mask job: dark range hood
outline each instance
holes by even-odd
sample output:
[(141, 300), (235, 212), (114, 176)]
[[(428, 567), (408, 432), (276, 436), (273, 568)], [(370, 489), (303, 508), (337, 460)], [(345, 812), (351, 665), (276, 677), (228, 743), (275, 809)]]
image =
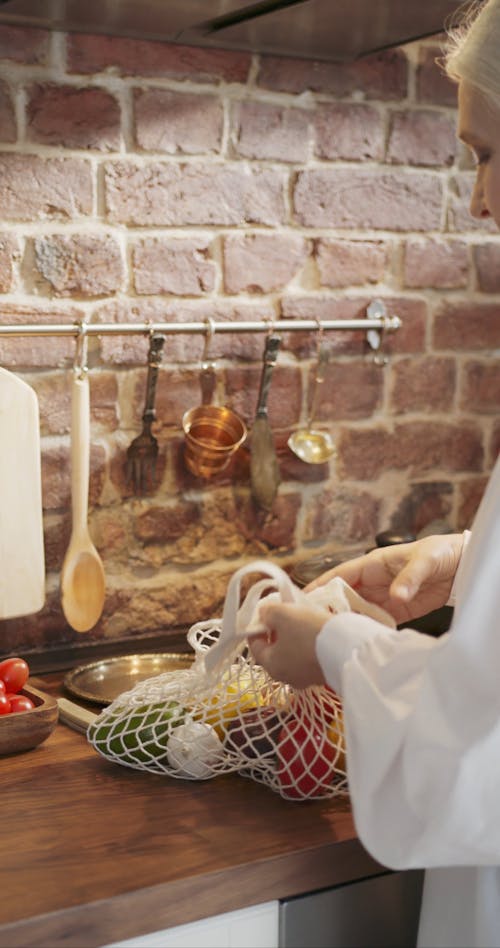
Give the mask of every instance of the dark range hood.
[(461, 0), (262, 0), (258, 3), (247, 0), (0, 0), (0, 25), (37, 27), (66, 32), (83, 32), (171, 42), (187, 45), (214, 47), (338, 62), (347, 62), (383, 49), (442, 32), (444, 25), (461, 4)]

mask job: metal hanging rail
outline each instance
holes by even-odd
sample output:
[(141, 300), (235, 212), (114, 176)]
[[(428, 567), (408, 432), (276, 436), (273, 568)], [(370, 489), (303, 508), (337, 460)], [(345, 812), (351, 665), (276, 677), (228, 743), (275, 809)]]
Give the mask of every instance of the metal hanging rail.
[(14, 325), (0, 324), (0, 336), (12, 337), (17, 336), (72, 336), (76, 338), (80, 336), (141, 335), (148, 335), (152, 333), (171, 334), (187, 333), (185, 334), (207, 333), (207, 327), (214, 333), (246, 333), (278, 331), (353, 330), (395, 331), (401, 327), (401, 319), (397, 316), (382, 316), (371, 318), (336, 320), (298, 319), (285, 319), (235, 322), (199, 321), (180, 323), (175, 322), (109, 323), (98, 324), (81, 322), (73, 324), (20, 324)]

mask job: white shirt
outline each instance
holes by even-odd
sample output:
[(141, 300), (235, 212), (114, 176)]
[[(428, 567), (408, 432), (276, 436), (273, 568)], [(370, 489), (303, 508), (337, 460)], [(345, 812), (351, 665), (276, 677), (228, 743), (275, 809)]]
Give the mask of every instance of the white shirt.
[(411, 629), (391, 630), (369, 618), (351, 613), (336, 615), (326, 623), (317, 640), (317, 655), (327, 682), (343, 696), (349, 785), (356, 828), (362, 843), (377, 860), (391, 868), (427, 868), (419, 934), (421, 948), (500, 948), (500, 463), (499, 459), (476, 517), (471, 536), (462, 556), (454, 587), (456, 601), (451, 630), (436, 639)]

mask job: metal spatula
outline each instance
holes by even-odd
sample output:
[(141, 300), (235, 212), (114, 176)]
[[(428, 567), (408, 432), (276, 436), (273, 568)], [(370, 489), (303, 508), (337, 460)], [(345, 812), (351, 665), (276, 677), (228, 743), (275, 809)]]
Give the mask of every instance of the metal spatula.
[(271, 334), (267, 337), (264, 352), (263, 365), (255, 420), (252, 427), (250, 450), (250, 471), (252, 495), (261, 508), (267, 511), (271, 510), (280, 482), (280, 475), (276, 455), (274, 440), (267, 412), (267, 401), (273, 369), (276, 363), (281, 340), (279, 334)]

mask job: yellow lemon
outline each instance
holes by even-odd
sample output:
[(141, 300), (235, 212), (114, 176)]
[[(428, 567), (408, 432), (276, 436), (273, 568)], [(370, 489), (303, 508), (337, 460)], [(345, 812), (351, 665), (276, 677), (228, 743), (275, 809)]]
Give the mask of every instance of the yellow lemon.
[(212, 726), (223, 741), (229, 722), (246, 711), (254, 709), (258, 706), (265, 703), (259, 691), (258, 679), (248, 672), (244, 672), (226, 682), (222, 682), (220, 686), (215, 693), (206, 699), (202, 699), (192, 712), (193, 719), (201, 721)]

